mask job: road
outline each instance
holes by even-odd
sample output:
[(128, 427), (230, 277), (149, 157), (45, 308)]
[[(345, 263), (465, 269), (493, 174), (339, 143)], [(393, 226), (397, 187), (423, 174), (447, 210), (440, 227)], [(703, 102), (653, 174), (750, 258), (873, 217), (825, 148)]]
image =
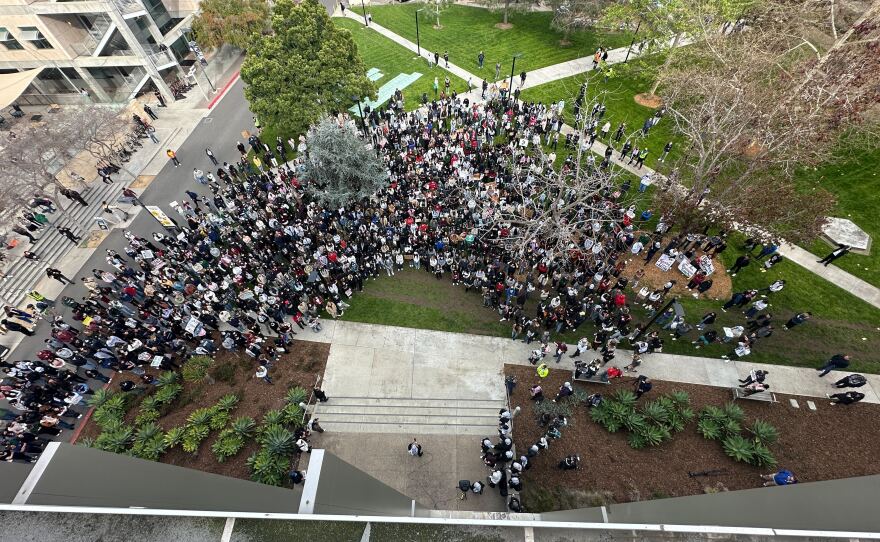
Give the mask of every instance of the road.
[[(234, 162), (240, 157), (235, 145), (241, 137), (241, 130), (253, 130), (253, 118), (243, 94), (244, 83), (239, 79), (231, 86), (223, 97), (176, 151), (182, 166), (174, 167), (170, 162), (166, 164), (140, 197), (144, 204), (161, 206), (170, 217), (177, 219), (182, 218), (168, 206), (169, 202), (186, 198), (184, 191), (189, 190), (211, 197), (210, 190), (193, 179), (192, 172), (195, 167), (204, 171), (215, 170), (204, 151), (209, 146), (219, 161)], [(121, 255), (127, 242), (123, 234), (124, 229), (113, 229), (76, 275), (68, 274), (72, 280), (91, 275), (91, 270), (97, 268), (111, 270), (105, 259), (107, 249), (117, 250)], [(41, 321), (34, 336), (25, 338), (10, 354), (9, 360), (35, 359), (35, 354), (45, 346), (43, 340), (49, 336), (50, 325)], [(165, 231), (152, 216), (141, 208), (127, 229), (136, 235), (150, 239), (153, 231)], [(79, 283), (67, 286), (57, 298), (56, 310), (71, 323), (70, 309), (60, 304), (60, 299), (65, 295), (80, 300), (87, 294), (87, 290)], [(92, 382), (93, 387), (100, 386), (100, 382)], [(64, 432), (61, 437), (70, 436), (70, 432)]]

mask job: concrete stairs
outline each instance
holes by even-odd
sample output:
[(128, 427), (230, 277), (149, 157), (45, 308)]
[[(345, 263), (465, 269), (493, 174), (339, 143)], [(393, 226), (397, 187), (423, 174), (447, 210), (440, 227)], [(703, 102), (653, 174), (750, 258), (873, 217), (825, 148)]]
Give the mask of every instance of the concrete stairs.
[(401, 433), (417, 435), (430, 434), (444, 434), (486, 436), (496, 436), (499, 410), (507, 404), (502, 400), (472, 399), (346, 397), (331, 396), (329, 401), (315, 406), (313, 415), (319, 417), (321, 426), (328, 431), (340, 433)]
[[(124, 183), (118, 181), (111, 184), (96, 182), (81, 192), (89, 205), (84, 206), (61, 197), (58, 202), (63, 205), (67, 204), (63, 213), (59, 210), (46, 216), (52, 221), (38, 231), (31, 233), (38, 239), (33, 243), (17, 234), (26, 249), (36, 253), (41, 261), (31, 261), (20, 257), (7, 268), (0, 286), (0, 292), (5, 300), (16, 306), (45, 274), (45, 269), (51, 266), (58, 267), (57, 263), (62, 260), (67, 253), (76, 246), (56, 230), (56, 226), (67, 227), (85, 240), (90, 230), (97, 229), (94, 217), (104, 216), (100, 203), (105, 200), (114, 204), (124, 188)], [(105, 217), (112, 228), (114, 217)], [(68, 274), (71, 279), (79, 278)]]

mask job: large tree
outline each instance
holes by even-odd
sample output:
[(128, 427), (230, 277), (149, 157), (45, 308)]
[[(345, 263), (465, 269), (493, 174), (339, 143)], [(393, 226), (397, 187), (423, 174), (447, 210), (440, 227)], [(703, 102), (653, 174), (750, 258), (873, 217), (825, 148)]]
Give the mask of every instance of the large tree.
[(266, 0), (202, 0), (199, 6), (199, 12), (193, 21), (192, 28), (197, 42), (204, 48), (217, 48), (224, 44), (230, 44), (245, 50), (254, 38), (268, 28), (270, 13), (269, 5)]
[(313, 199), (330, 208), (338, 208), (374, 195), (387, 184), (388, 174), (374, 152), (368, 148), (368, 142), (358, 132), (353, 121), (339, 122), (336, 118), (324, 117), (307, 133), (307, 152), (304, 177), (307, 182), (306, 193)]
[(826, 6), (814, 2), (766, 4), (743, 32), (711, 36), (682, 53), (663, 76), (661, 88), (672, 124), (691, 143), (676, 167), (686, 189), (671, 188), (665, 195), (667, 212), (687, 231), (705, 219), (731, 227), (759, 226), (766, 234), (799, 241), (816, 236), (834, 199), (822, 190), (806, 192), (797, 189), (793, 179), (799, 169), (826, 160), (842, 136), (856, 132), (875, 133), (877, 108), (880, 104), (880, 86), (871, 74), (880, 72), (880, 5), (874, 4), (846, 27), (837, 28), (842, 19), (831, 20)]
[(272, 20), (272, 33), (258, 37), (250, 47), (241, 69), (241, 75), (246, 84), (245, 93), (252, 110), (264, 124), (273, 126), (283, 133), (292, 134), (303, 133), (326, 112), (344, 109), (352, 103), (352, 98), (375, 97), (375, 85), (365, 76), (366, 71), (350, 32), (334, 25), (323, 6), (315, 0), (304, 0), (297, 4), (290, 0), (280, 0), (275, 4)]
[(551, 27), (563, 32), (563, 40), (568, 40), (572, 31), (593, 27), (602, 16), (604, 9), (610, 4), (611, 0), (551, 0), (549, 4), (553, 12), (553, 17), (551, 21)]

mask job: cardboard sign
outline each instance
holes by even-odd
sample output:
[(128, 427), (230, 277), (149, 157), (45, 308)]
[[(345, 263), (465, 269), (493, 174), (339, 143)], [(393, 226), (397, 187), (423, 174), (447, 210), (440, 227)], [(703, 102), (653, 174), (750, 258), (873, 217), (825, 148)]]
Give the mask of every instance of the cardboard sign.
[(699, 258), (699, 263), (700, 267), (706, 275), (711, 275), (714, 271), (714, 263), (712, 259), (706, 255), (704, 255)]
[(146, 206), (146, 208), (151, 215), (162, 225), (166, 227), (176, 227), (176, 225), (159, 207), (155, 206)]
[(184, 326), (185, 331), (193, 335), (196, 335), (198, 330), (202, 327), (202, 323), (197, 319), (191, 316)]
[(159, 368), (161, 364), (164, 359), (164, 356), (158, 355), (153, 357), (150, 366), (154, 368)]
[(673, 258), (666, 254), (662, 254), (655, 264), (658, 268), (665, 272), (669, 271), (672, 267), (675, 261)]
[(146, 249), (141, 251), (141, 255), (144, 259), (149, 260), (153, 259), (155, 257), (153, 252), (150, 250)]
[(697, 272), (697, 268), (692, 265), (689, 260), (685, 259), (681, 259), (683, 260), (679, 263), (678, 269), (685, 277), (690, 278)]

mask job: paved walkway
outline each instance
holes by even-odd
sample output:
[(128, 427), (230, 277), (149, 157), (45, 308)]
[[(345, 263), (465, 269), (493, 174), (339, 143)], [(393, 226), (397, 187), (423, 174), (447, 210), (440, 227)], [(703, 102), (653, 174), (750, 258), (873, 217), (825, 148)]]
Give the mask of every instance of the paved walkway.
[[(328, 394), (346, 395), (357, 390), (374, 389), (378, 393), (392, 393), (415, 397), (440, 397), (459, 398), (484, 392), (488, 398), (497, 398), (504, 363), (526, 365), (532, 346), (505, 338), (378, 325), (339, 320), (325, 322), (321, 333), (302, 332), (296, 338), (332, 344), (325, 377)], [(651, 354), (643, 357), (640, 373), (661, 380), (729, 388), (738, 385), (738, 380), (755, 368), (770, 371), (769, 383), (775, 393), (824, 398), (826, 393), (834, 393), (831, 383), (850, 373), (835, 371), (820, 379), (815, 369), (754, 363), (669, 354)], [(869, 383), (858, 390), (866, 395), (864, 402), (880, 403), (880, 375), (865, 375)], [(573, 370), (574, 363), (566, 357), (557, 366), (550, 357), (548, 363), (556, 368)], [(631, 352), (618, 349), (617, 363), (630, 358)], [(345, 355), (333, 356), (334, 347), (344, 349)], [(494, 374), (500, 378), (497, 383), (488, 381)], [(819, 400), (820, 409), (828, 404)]]

